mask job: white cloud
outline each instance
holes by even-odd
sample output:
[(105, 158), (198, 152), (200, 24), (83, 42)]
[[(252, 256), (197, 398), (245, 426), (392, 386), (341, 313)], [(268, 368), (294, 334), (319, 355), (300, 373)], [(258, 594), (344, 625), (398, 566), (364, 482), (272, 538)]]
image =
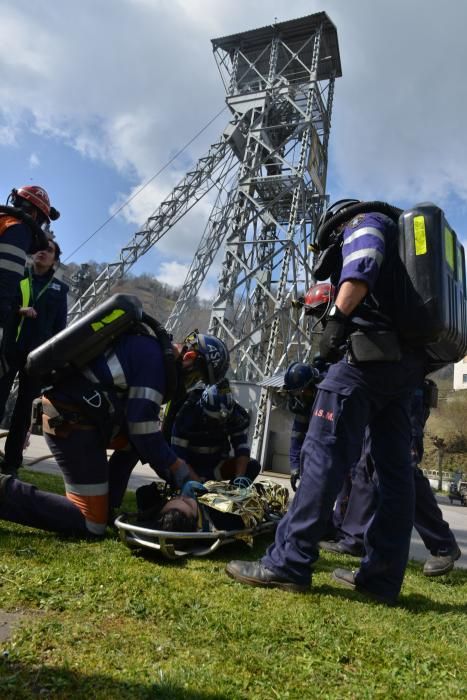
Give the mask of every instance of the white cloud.
[[(156, 276), (159, 281), (174, 287), (179, 287), (183, 285), (189, 271), (189, 265), (180, 264), (177, 260), (167, 261), (162, 263)], [(205, 279), (198, 292), (198, 297), (203, 300), (211, 300), (215, 297), (217, 290), (217, 280), (211, 268), (209, 278)]]
[[(467, 20), (467, 4), (462, 0), (410, 0), (360, 0), (351, 4), (346, 0), (296, 0), (293, 4), (285, 0), (174, 0), (170, 3), (151, 0), (121, 0), (108, 11), (109, 3), (90, 0), (67, 4), (58, 13), (56, 1), (0, 0), (0, 66), (3, 75), (0, 84), (0, 145), (15, 145), (31, 130), (73, 147), (85, 158), (102, 161), (129, 178), (128, 191), (114, 194), (113, 210), (159, 170), (223, 106), (224, 92), (212, 55), (210, 39), (301, 16), (325, 9), (337, 27), (344, 76), (336, 81), (330, 148), (329, 178), (336, 185), (332, 195), (354, 195), (398, 200), (445, 199), (452, 194), (467, 201), (466, 138), (464, 120), (467, 109), (464, 68), (467, 63), (467, 44), (463, 35)], [(137, 228), (221, 132), (228, 118), (226, 112), (134, 200), (122, 215)], [(210, 211), (208, 199), (183, 220), (172, 234), (161, 240), (158, 251), (186, 262), (195, 250)]]
[(30, 156), (29, 159), (29, 164), (30, 168), (37, 168), (40, 164), (40, 160), (38, 156), (34, 151)]
[(9, 146), (16, 144), (16, 128), (9, 126), (0, 126), (0, 145)]
[(189, 266), (181, 264), (175, 261), (169, 261), (161, 264), (157, 277), (160, 282), (167, 284), (173, 287), (178, 287), (182, 285), (188, 273)]

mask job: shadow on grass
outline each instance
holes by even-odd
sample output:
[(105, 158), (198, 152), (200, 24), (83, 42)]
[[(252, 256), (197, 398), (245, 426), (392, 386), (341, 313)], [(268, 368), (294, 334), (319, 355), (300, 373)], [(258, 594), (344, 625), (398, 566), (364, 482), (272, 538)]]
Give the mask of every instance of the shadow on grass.
[(114, 679), (104, 675), (80, 673), (63, 668), (32, 668), (26, 665), (2, 660), (0, 664), (0, 697), (7, 698), (48, 697), (79, 700), (89, 698), (111, 700), (129, 699), (136, 700), (153, 700), (158, 697), (167, 700), (228, 700), (228, 696), (218, 692), (212, 693), (189, 689), (162, 678), (160, 682), (147, 684)]
[[(411, 593), (402, 595), (394, 609), (406, 610), (415, 614), (423, 614), (428, 612), (466, 614), (467, 610), (467, 604), (456, 604), (444, 603), (435, 601), (430, 598), (418, 593)], [(386, 607), (384, 603), (377, 602), (357, 591), (352, 591), (325, 584), (309, 590), (313, 592), (337, 598), (361, 602), (365, 602), (371, 605), (381, 605)]]
[(235, 542), (229, 542), (220, 546), (220, 548), (211, 553), (202, 556), (190, 555), (176, 559), (171, 559), (165, 558), (163, 554), (149, 548), (142, 547), (128, 548), (134, 556), (162, 565), (167, 566), (183, 567), (189, 561), (198, 560), (196, 561), (207, 560), (220, 563), (227, 563), (233, 558), (238, 558), (248, 560), (252, 560), (260, 558), (264, 553), (269, 545), (273, 542), (273, 536), (262, 536), (258, 537), (253, 548), (251, 548), (245, 543), (241, 541)]

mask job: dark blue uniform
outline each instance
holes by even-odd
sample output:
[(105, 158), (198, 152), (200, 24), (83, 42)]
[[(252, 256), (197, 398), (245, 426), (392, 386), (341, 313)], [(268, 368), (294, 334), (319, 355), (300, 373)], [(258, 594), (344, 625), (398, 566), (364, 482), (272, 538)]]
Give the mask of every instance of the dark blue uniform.
[(24, 274), (26, 255), (30, 249), (33, 241), (33, 235), (29, 226), (6, 214), (0, 214), (0, 327), (4, 328), (9, 322), (14, 306), (19, 284)]
[[(38, 314), (36, 318), (21, 318), (15, 313), (11, 318), (7, 332), (6, 351), (9, 370), (0, 380), (0, 416), (3, 414), (16, 374), (18, 374), (18, 391), (8, 436), (5, 445), (4, 471), (15, 473), (22, 463), (23, 448), (31, 420), (31, 409), (33, 400), (40, 395), (41, 387), (39, 382), (26, 374), (24, 368), (28, 353), (65, 328), (67, 315), (67, 285), (53, 278), (54, 269), (43, 275), (36, 275), (31, 271), (21, 283), (26, 285), (29, 292), (27, 306), (32, 306)], [(18, 288), (14, 302), (15, 311), (24, 304)]]
[[(437, 503), (429, 482), (418, 465), (423, 457), (423, 440), (425, 423), (429, 416), (429, 409), (425, 403), (423, 389), (419, 388), (413, 394), (411, 404), (411, 427), (412, 439), (411, 450), (415, 492), (415, 509), (414, 526), (426, 547), (433, 556), (441, 556), (453, 551), (456, 547), (456, 540)], [(370, 451), (370, 445), (367, 445), (356, 470), (353, 482), (354, 486), (349, 500), (348, 507), (341, 529), (343, 534), (340, 544), (346, 549), (355, 551), (359, 547), (363, 552), (364, 542), (364, 534), (376, 508), (378, 496), (378, 481)]]
[(300, 456), (303, 443), (307, 432), (310, 419), (310, 415), (295, 414), (290, 437), (289, 456), (290, 468), (291, 472), (296, 471), (300, 471)]
[[(350, 355), (331, 366), (324, 381), (319, 385), (307, 434), (301, 452), (301, 479), (290, 509), (278, 526), (275, 541), (262, 560), (263, 565), (280, 577), (305, 585), (310, 582), (310, 567), (318, 557), (318, 542), (322, 537), (334, 503), (350, 465), (359, 461), (366, 425), (370, 429), (372, 449), (380, 480), (380, 497), (377, 510), (365, 537), (366, 555), (355, 578), (357, 585), (389, 600), (395, 600), (400, 590), (408, 557), (414, 507), (414, 491), (410, 452), (410, 400), (412, 392), (423, 380), (422, 359), (415, 353), (405, 351), (400, 361), (382, 362), (355, 362)], [(351, 315), (353, 326), (363, 331), (393, 329), (391, 314), (395, 306), (394, 291), (397, 254), (397, 229), (394, 223), (383, 214), (362, 214), (347, 225), (343, 233), (342, 266), (339, 284), (347, 280), (359, 280), (368, 285), (369, 293)]]
[[(310, 421), (311, 407), (310, 405), (308, 415), (300, 414), (295, 415), (292, 427), (289, 451), (289, 457), (291, 473), (298, 471), (300, 474), (300, 457), (301, 451), (306, 435)], [(326, 539), (333, 539), (340, 535), (340, 530), (346, 509), (348, 500), (352, 485), (349, 474), (347, 474), (342, 487), (338, 495), (324, 535)]]
[[(115, 347), (91, 363), (83, 373), (88, 380), (105, 387), (112, 409), (109, 420), (113, 422), (113, 437), (118, 433), (128, 438), (125, 447), (115, 453), (108, 462), (106, 454), (106, 447), (98, 430), (76, 430), (65, 436), (46, 433), (46, 439), (53, 454), (63, 473), (67, 497), (77, 505), (85, 516), (87, 528), (96, 534), (100, 534), (105, 530), (110, 506), (118, 505), (126, 487), (131, 472), (138, 460), (148, 464), (165, 480), (170, 480), (169, 466), (178, 458), (162, 436), (159, 413), (166, 387), (165, 373), (161, 346), (155, 338), (144, 335), (124, 335), (116, 341)], [(53, 400), (53, 396), (66, 404), (68, 400), (65, 384), (47, 396)], [(113, 467), (116, 459), (118, 463), (118, 479)]]
[[(194, 389), (176, 416), (172, 431), (171, 445), (175, 453), (195, 470), (198, 475), (204, 480), (214, 479), (220, 480), (224, 477), (222, 468), (233, 452), (232, 461), (240, 457), (250, 457), (250, 448), (248, 442), (248, 432), (249, 416), (244, 408), (235, 401), (232, 413), (224, 422), (209, 418), (205, 413), (200, 401), (202, 389)], [(259, 463), (254, 460), (249, 461), (255, 463), (248, 467), (246, 476), (252, 480), (256, 477), (260, 469)]]
[[(10, 479), (7, 485), (7, 500), (0, 505), (0, 518), (59, 532), (100, 535), (104, 533), (111, 508), (120, 504), (131, 472), (138, 460), (149, 463), (162, 478), (170, 479), (169, 467), (178, 458), (162, 436), (158, 412), (166, 389), (166, 378), (161, 346), (154, 337), (142, 335), (125, 335), (117, 340), (114, 347), (94, 361), (83, 372), (90, 381), (104, 386), (111, 405), (109, 420), (113, 436), (119, 435), (124, 443), (107, 459), (107, 447), (98, 428), (87, 420), (74, 425), (66, 423), (51, 434), (46, 420), (44, 425), (47, 442), (63, 473), (67, 498), (42, 492), (16, 479)], [(56, 406), (71, 406), (74, 400), (72, 394), (67, 394), (67, 381), (48, 394)], [(66, 407), (62, 415), (67, 416)]]

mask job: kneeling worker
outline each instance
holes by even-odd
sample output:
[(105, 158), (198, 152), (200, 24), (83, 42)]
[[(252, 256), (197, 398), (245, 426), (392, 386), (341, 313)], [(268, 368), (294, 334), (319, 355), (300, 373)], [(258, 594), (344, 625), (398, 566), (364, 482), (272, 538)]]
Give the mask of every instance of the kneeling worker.
[(250, 421), (248, 413), (233, 397), (227, 379), (223, 381), (192, 392), (176, 416), (172, 431), (171, 444), (175, 453), (189, 465), (195, 474), (198, 481), (233, 479), (244, 476), (252, 482), (259, 473), (261, 468), (259, 462), (251, 458), (247, 432)]
[[(174, 388), (177, 377), (182, 385), (188, 386), (197, 381), (216, 382), (223, 377), (229, 366), (229, 353), (223, 342), (215, 337), (193, 332), (182, 344), (171, 344), (168, 337), (150, 335), (137, 325), (113, 341), (106, 351), (79, 370), (74, 371), (45, 394), (43, 428), (47, 442), (64, 476), (66, 498), (40, 491), (28, 484), (7, 476), (0, 476), (0, 518), (62, 533), (104, 535), (111, 508), (120, 504), (132, 470), (138, 460), (150, 464), (160, 477), (179, 487), (195, 476), (190, 467), (176, 455), (163, 438), (159, 420), (159, 409), (165, 398)], [(107, 450), (113, 439), (119, 439), (118, 447), (108, 461)], [(63, 334), (73, 330), (71, 325)], [(113, 318), (111, 313), (104, 321)]]

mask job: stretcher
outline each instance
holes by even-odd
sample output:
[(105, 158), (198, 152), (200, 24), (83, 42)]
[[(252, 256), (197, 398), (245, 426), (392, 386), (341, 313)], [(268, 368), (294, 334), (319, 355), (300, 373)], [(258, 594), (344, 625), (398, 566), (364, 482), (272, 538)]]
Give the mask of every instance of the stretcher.
[(255, 537), (266, 534), (273, 534), (281, 517), (271, 515), (268, 520), (260, 523), (254, 527), (235, 530), (218, 530), (210, 532), (171, 532), (146, 528), (134, 522), (136, 516), (123, 514), (116, 518), (115, 525), (118, 529), (121, 540), (130, 548), (141, 548), (155, 551), (167, 559), (174, 560), (192, 556), (202, 557), (211, 554), (224, 545), (234, 542), (243, 541), (251, 545)]

